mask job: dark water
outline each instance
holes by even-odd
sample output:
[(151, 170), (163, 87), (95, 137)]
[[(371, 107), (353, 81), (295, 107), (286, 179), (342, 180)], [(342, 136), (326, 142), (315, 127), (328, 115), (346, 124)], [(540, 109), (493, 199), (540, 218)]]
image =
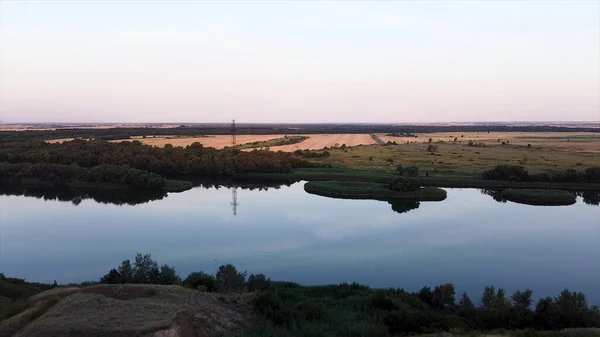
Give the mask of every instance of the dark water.
[(33, 196), (74, 201), (47, 200), (21, 195), (0, 195), (0, 272), (33, 281), (68, 283), (97, 279), (125, 259), (133, 258), (136, 252), (151, 253), (158, 262), (171, 264), (183, 277), (192, 271), (214, 272), (220, 264), (231, 263), (250, 273), (263, 273), (274, 279), (310, 284), (357, 282), (376, 287), (401, 287), (411, 291), (423, 286), (452, 282), (460, 292), (465, 291), (477, 299), (486, 284), (502, 287), (509, 293), (529, 287), (534, 290), (536, 297), (557, 295), (562, 288), (586, 293), (589, 304), (600, 304), (600, 207), (586, 204), (581, 199), (573, 206), (542, 207), (495, 201), (492, 196), (473, 189), (449, 189), (446, 201), (394, 206), (378, 201), (331, 199), (307, 194), (300, 183), (275, 189), (261, 190), (237, 189), (237, 215), (233, 215), (232, 188), (197, 188), (180, 194), (136, 196), (111, 194), (90, 198), (65, 194), (27, 193)]

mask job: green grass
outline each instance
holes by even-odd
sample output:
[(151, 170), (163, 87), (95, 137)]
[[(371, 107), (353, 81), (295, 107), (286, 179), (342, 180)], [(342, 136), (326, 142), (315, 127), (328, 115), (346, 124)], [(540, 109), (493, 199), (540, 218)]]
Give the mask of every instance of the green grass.
[(389, 189), (386, 184), (359, 182), (321, 181), (312, 181), (305, 184), (304, 188), (306, 192), (313, 194), (330, 197), (355, 199), (396, 200), (438, 201), (446, 199), (446, 191), (438, 188), (431, 187), (421, 188), (420, 190), (412, 192), (399, 192)]
[(502, 196), (508, 200), (519, 203), (531, 205), (546, 205), (550, 206), (563, 205), (571, 205), (576, 202), (576, 198), (575, 194), (566, 191), (558, 190), (547, 190), (525, 189), (507, 189), (502, 192)]
[(260, 148), (280, 146), (294, 144), (299, 143), (309, 138), (308, 136), (286, 136), (280, 138), (272, 139), (264, 141), (258, 141), (250, 143), (238, 145), (236, 148), (241, 149), (256, 148)]

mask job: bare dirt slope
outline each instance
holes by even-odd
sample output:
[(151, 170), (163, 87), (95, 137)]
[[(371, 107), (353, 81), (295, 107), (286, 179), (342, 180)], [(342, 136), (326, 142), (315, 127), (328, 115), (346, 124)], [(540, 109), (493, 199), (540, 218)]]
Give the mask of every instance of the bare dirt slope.
[(151, 337), (197, 337), (216, 336), (228, 331), (236, 331), (249, 326), (253, 321), (250, 302), (252, 294), (232, 294), (228, 295), (199, 292), (176, 286), (132, 285), (99, 285), (86, 288), (60, 288), (44, 292), (31, 298), (32, 308), (0, 323), (0, 337), (37, 337), (73, 337), (77, 336), (96, 337), (115, 337), (128, 336)]

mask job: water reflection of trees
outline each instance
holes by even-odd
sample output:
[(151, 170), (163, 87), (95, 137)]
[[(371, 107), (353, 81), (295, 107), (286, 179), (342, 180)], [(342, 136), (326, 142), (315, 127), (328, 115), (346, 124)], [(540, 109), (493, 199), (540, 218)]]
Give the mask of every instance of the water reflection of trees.
[(195, 187), (207, 189), (233, 188), (239, 188), (245, 190), (250, 190), (267, 191), (270, 189), (279, 189), (283, 186), (288, 187), (292, 185), (291, 183), (273, 182), (263, 182), (253, 183), (230, 181), (223, 181), (215, 180), (211, 181), (205, 180), (198, 180), (193, 182)]
[[(573, 192), (579, 197), (581, 197), (584, 203), (590, 205), (600, 205), (600, 192), (594, 191), (586, 191), (584, 192)], [(481, 193), (490, 196), (495, 200), (499, 202), (506, 203), (507, 201), (502, 194), (502, 190), (488, 189), (480, 189)]]
[(600, 192), (590, 191), (586, 191), (588, 192), (576, 192), (577, 196), (582, 198), (584, 202), (585, 203), (589, 205), (600, 205)]
[(388, 201), (388, 203), (392, 206), (392, 210), (395, 212), (402, 214), (402, 213), (406, 213), (412, 210), (419, 208), (421, 202), (417, 201)]
[(167, 192), (157, 191), (138, 191), (90, 190), (78, 190), (50, 188), (26, 188), (15, 187), (13, 188), (0, 188), (0, 195), (15, 196), (20, 196), (31, 197), (48, 201), (55, 201), (70, 202), (78, 206), (83, 200), (92, 200), (98, 203), (120, 205), (136, 205), (151, 202), (149, 201), (161, 200), (167, 196)]
[(482, 194), (491, 196), (494, 200), (498, 202), (505, 203), (507, 202), (507, 200), (502, 194), (502, 190), (492, 189), (480, 189), (480, 191)]
[[(135, 191), (129, 190), (118, 191), (112, 190), (76, 190), (65, 188), (14, 187), (2, 187), (0, 190), (0, 195), (32, 197), (49, 201), (55, 201), (70, 202), (77, 206), (84, 200), (92, 200), (98, 203), (120, 205), (137, 205), (159, 200), (167, 197), (167, 193), (162, 191), (150, 190)], [(200, 188), (209, 189), (229, 188), (234, 187), (243, 189), (265, 191), (272, 189), (278, 189), (284, 186), (289, 186), (292, 184), (272, 183), (239, 183), (223, 181), (195, 181), (195, 186)]]

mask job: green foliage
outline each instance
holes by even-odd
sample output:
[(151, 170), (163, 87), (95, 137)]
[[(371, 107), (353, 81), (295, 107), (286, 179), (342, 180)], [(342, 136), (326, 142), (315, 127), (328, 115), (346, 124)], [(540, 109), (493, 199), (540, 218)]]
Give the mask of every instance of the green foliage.
[(398, 177), (391, 182), (388, 187), (390, 190), (400, 192), (409, 192), (418, 191), (421, 187), (421, 183), (419, 179), (400, 177)]
[(236, 268), (230, 264), (220, 266), (217, 272), (215, 277), (217, 288), (221, 291), (229, 292), (242, 289), (244, 287), (246, 279), (246, 272), (238, 272)]
[(249, 292), (250, 291), (254, 291), (263, 290), (267, 289), (270, 285), (271, 281), (266, 276), (262, 274), (251, 274), (248, 278), (247, 284)]
[(143, 254), (137, 253), (134, 259), (133, 268), (130, 260), (124, 260), (118, 268), (110, 270), (109, 273), (102, 277), (100, 283), (115, 284), (127, 283), (148, 284), (159, 284), (166, 285), (181, 284), (181, 280), (174, 268), (167, 265), (162, 265), (159, 269), (158, 263), (151, 258), (151, 254)]
[(485, 179), (493, 180), (518, 181), (527, 181), (529, 178), (529, 174), (523, 166), (505, 165), (498, 165), (492, 169), (484, 172), (482, 176)]
[(322, 166), (296, 158), (289, 153), (252, 150), (248, 152), (232, 149), (217, 150), (193, 144), (187, 147), (171, 147), (159, 148), (128, 142), (114, 143), (103, 141), (93, 141), (75, 140), (73, 141), (53, 144), (42, 142), (13, 142), (3, 143), (0, 147), (0, 182), (8, 184), (18, 184), (27, 180), (35, 179), (51, 186), (72, 185), (85, 182), (85, 187), (100, 186), (106, 184), (143, 189), (163, 189), (167, 187), (178, 190), (190, 188), (173, 182), (168, 187), (164, 175), (191, 175), (224, 176), (253, 173), (290, 173), (293, 168)]
[(191, 272), (183, 282), (183, 286), (193, 289), (201, 290), (211, 292), (216, 290), (215, 280), (214, 276), (207, 274), (203, 272)]

